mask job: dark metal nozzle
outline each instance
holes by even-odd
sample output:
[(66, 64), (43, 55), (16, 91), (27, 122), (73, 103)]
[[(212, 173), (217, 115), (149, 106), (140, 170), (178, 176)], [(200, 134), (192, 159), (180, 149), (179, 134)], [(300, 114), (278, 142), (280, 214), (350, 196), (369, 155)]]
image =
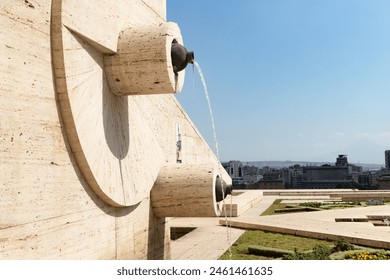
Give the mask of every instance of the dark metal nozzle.
[(193, 64), (194, 62), (194, 52), (190, 51), (186, 51), (188, 50), (186, 48), (175, 41), (173, 41), (171, 47), (171, 54), (173, 69), (175, 73), (177, 73), (181, 71), (186, 67), (188, 63)]
[(194, 64), (194, 52), (192, 51), (188, 51), (187, 54), (186, 59), (187, 63)]
[(223, 200), (228, 195), (232, 193), (232, 185), (228, 185), (225, 181), (218, 176), (217, 175), (215, 189), (216, 201), (219, 202)]

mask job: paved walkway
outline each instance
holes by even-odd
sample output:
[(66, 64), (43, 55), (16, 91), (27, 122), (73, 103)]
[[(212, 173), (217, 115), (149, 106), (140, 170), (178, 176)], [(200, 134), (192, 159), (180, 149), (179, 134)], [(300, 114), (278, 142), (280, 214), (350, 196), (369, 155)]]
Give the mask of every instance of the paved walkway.
[[(254, 191), (253, 194), (261, 197), (254, 206), (252, 203), (250, 208), (241, 213), (239, 217), (228, 219), (228, 223), (234, 227), (232, 228), (221, 226), (227, 223), (224, 218), (174, 218), (169, 221), (171, 227), (195, 227), (196, 229), (175, 241), (171, 241), (171, 259), (176, 260), (184, 259), (189, 260), (213, 260), (217, 259), (244, 233), (246, 229), (258, 229), (331, 240), (338, 240), (340, 236), (352, 243), (382, 248), (390, 249), (390, 227), (376, 226), (369, 222), (335, 222), (335, 218), (367, 218), (367, 215), (390, 215), (390, 206), (375, 206), (356, 208), (299, 213), (265, 216), (259, 216), (277, 199), (284, 199), (303, 198), (298, 196), (286, 196), (270, 195), (264, 196), (258, 191)], [(308, 199), (307, 195), (303, 194), (304, 198)]]
[[(196, 227), (196, 229), (176, 240), (171, 242), (171, 260), (213, 260), (217, 259), (228, 250), (231, 245), (245, 232), (245, 229), (241, 229), (222, 226), (219, 223), (222, 217), (218, 217), (214, 218), (172, 218), (169, 222), (171, 227)], [(254, 195), (261, 196), (261, 198), (256, 205), (252, 205), (252, 207), (241, 214), (242, 217), (247, 216), (258, 216), (272, 204), (276, 197), (277, 196), (271, 196), (263, 197), (261, 191), (253, 191)]]

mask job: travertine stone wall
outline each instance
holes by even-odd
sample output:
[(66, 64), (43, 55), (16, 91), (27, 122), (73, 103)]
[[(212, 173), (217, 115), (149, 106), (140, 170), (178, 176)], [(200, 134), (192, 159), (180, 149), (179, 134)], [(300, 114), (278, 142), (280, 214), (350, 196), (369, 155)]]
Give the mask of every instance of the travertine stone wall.
[[(138, 205), (127, 207), (113, 207), (101, 200), (86, 182), (77, 164), (67, 138), (59, 108), (53, 74), (51, 50), (51, 0), (2, 0), (0, 4), (0, 183), (0, 259), (169, 259), (169, 229), (164, 218), (156, 218), (150, 204), (150, 197), (146, 196)], [(142, 113), (145, 126), (154, 133), (164, 157), (164, 163), (176, 163), (176, 125), (180, 124), (183, 146), (181, 155), (184, 163), (197, 164), (215, 162), (214, 155), (173, 95), (154, 95), (150, 96), (135, 96), (129, 101), (136, 105)], [(128, 15), (130, 20), (136, 22), (165, 22), (165, 0), (123, 0), (118, 2), (120, 12)], [(101, 7), (107, 0), (96, 1), (96, 7)], [(98, 22), (94, 28), (100, 28)]]

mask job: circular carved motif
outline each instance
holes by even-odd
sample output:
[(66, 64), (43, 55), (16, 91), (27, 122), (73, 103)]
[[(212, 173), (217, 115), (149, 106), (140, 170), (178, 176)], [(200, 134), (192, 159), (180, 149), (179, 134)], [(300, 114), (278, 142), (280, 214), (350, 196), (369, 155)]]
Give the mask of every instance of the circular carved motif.
[[(105, 57), (115, 54), (120, 32), (118, 26), (122, 25), (120, 17), (115, 19), (121, 23), (116, 24), (109, 21), (100, 31), (95, 26), (99, 20), (91, 16), (107, 18), (106, 13), (112, 14), (114, 5), (83, 14), (79, 9), (87, 9), (88, 1), (69, 1), (53, 0), (52, 11), (52, 34), (51, 32), (53, 66), (58, 102), (68, 140), (78, 166), (87, 182), (100, 198), (114, 206), (128, 206), (135, 205), (148, 196), (164, 160), (164, 156), (153, 132), (145, 123), (144, 118), (138, 105), (143, 103), (134, 102), (136, 98), (141, 98), (145, 96), (120, 96), (113, 94), (107, 81), (105, 67)], [(72, 11), (78, 14), (79, 22), (72, 16)]]

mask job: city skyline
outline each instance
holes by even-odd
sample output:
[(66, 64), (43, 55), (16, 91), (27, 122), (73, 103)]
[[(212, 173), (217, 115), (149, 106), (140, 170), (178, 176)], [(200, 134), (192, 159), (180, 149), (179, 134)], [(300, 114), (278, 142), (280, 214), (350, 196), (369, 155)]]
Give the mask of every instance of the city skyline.
[[(386, 108), (390, 100), (390, 38), (386, 35), (390, 28), (390, 19), (387, 15), (390, 5), (387, 1), (368, 2), (364, 1), (280, 1), (276, 2), (247, 0), (238, 2), (214, 1), (190, 1), (168, 0), (167, 5), (168, 21), (178, 22), (187, 48), (195, 52), (195, 60), (200, 64), (208, 86), (218, 136), (220, 161), (239, 159), (243, 161), (274, 160), (332, 161), (336, 154), (347, 154), (351, 162), (384, 164), (384, 151), (390, 148), (390, 114)], [(186, 71), (184, 90), (176, 96), (211, 148), (215, 151), (209, 113), (199, 77), (189, 66)]]

